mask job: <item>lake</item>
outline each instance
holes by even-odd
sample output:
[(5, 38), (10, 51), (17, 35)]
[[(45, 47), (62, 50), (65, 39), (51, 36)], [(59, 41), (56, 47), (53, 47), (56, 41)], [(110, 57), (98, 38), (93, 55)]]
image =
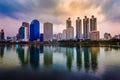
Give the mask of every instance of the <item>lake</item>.
[(13, 45), (9, 45), (5, 46), (0, 46), (0, 80), (120, 80), (120, 48), (104, 47), (71, 47), (51, 46), (38, 46), (34, 45), (29, 46)]

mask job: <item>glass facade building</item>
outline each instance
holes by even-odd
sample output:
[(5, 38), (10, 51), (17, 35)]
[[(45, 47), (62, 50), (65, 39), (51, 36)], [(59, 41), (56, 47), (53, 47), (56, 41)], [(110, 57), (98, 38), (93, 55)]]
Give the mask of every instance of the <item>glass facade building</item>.
[(35, 19), (35, 20), (32, 21), (30, 25), (30, 41), (33, 41), (39, 39), (39, 35), (40, 31), (39, 32), (40, 28), (40, 24), (39, 21)]
[(25, 28), (24, 27), (20, 27), (19, 32), (19, 39), (24, 39), (25, 35), (24, 37), (25, 32)]
[(2, 29), (0, 33), (0, 40), (4, 40), (5, 38), (4, 34), (4, 30)]
[(40, 40), (42, 43), (43, 39), (43, 34), (41, 32), (40, 36)]

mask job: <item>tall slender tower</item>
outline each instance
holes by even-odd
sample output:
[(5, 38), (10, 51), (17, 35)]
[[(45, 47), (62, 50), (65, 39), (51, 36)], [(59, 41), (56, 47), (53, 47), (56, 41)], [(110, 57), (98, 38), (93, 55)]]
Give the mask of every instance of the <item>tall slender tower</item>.
[(86, 15), (85, 18), (83, 20), (83, 38), (85, 39), (89, 39), (89, 17), (88, 19)]
[(78, 17), (76, 21), (76, 39), (81, 39), (82, 32), (82, 28), (81, 19)]
[(90, 31), (96, 31), (97, 29), (97, 18), (93, 17), (95, 16), (93, 14), (90, 20)]
[(66, 19), (66, 28), (72, 27), (71, 26), (72, 24), (70, 16), (67, 21)]
[(90, 36), (90, 39), (93, 40), (99, 40), (100, 38), (100, 33), (101, 32), (97, 31), (97, 18), (93, 17), (95, 16), (93, 14), (90, 20), (90, 34), (89, 32)]

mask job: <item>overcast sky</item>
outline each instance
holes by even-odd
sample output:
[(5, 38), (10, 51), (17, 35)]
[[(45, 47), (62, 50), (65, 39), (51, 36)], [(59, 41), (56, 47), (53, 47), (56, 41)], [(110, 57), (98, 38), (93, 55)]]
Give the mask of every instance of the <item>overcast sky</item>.
[[(43, 27), (43, 23), (48, 21), (53, 23), (54, 25), (54, 33), (58, 33), (63, 31), (62, 30), (66, 28), (66, 24), (65, 22), (68, 17), (71, 17), (73, 27), (75, 28), (75, 21), (77, 17), (79, 17), (83, 20), (84, 16), (88, 16), (90, 19), (91, 15), (94, 15), (96, 18), (97, 16), (98, 24), (98, 29), (100, 32), (102, 37), (105, 32), (108, 32), (112, 34), (112, 35), (119, 34), (120, 34), (120, 0), (0, 0), (0, 29), (4, 29), (7, 36), (15, 36), (18, 31), (18, 29), (24, 21), (27, 22), (32, 23), (30, 22), (34, 19), (38, 19), (40, 21), (41, 25), (41, 27)], [(41, 28), (41, 32), (42, 30), (43, 28)]]

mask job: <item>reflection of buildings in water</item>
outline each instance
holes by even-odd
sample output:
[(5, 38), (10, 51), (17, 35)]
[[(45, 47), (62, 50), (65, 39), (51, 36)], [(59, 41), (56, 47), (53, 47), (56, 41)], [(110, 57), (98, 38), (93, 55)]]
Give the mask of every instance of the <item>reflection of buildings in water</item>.
[(48, 46), (44, 47), (44, 66), (46, 67), (50, 67), (53, 63), (53, 54), (52, 47), (48, 47), (50, 46), (46, 47)]
[(9, 51), (11, 50), (11, 45), (9, 43), (6, 47), (6, 50)]
[(15, 51), (16, 49), (16, 45), (12, 45), (11, 48), (11, 49)]
[(85, 70), (88, 71), (90, 67), (90, 57), (89, 48), (87, 47), (85, 47), (83, 48), (84, 52), (84, 62)]
[(72, 63), (74, 56), (74, 49), (71, 47), (67, 47), (66, 49), (66, 53), (67, 63), (66, 61), (67, 67), (70, 71), (72, 67)]
[(28, 63), (28, 48), (26, 47), (18, 46), (17, 50), (19, 59), (21, 63), (22, 66), (26, 66)]
[(29, 46), (30, 56), (30, 63), (33, 68), (37, 68), (39, 65), (39, 48), (36, 46), (31, 46), (30, 48)]
[(110, 47), (105, 47), (104, 51), (112, 51), (112, 48)]
[(4, 45), (0, 45), (0, 63), (2, 63), (2, 59), (4, 55), (4, 50), (5, 46)]
[(60, 47), (61, 49), (61, 53), (66, 54), (66, 49), (68, 48), (64, 47)]
[(91, 65), (93, 72), (94, 70), (95, 72), (98, 67), (98, 53), (100, 52), (100, 48), (98, 47), (91, 47)]
[(43, 48), (44, 50), (43, 45), (38, 46), (40, 47), (40, 53), (43, 53)]
[(53, 51), (56, 52), (60, 53), (61, 51), (61, 47), (59, 47), (55, 46), (54, 48), (53, 46)]
[(76, 59), (77, 63), (77, 67), (79, 71), (80, 70), (82, 66), (82, 55), (81, 48), (79, 47), (76, 48), (76, 53), (77, 53), (76, 57), (77, 61)]

